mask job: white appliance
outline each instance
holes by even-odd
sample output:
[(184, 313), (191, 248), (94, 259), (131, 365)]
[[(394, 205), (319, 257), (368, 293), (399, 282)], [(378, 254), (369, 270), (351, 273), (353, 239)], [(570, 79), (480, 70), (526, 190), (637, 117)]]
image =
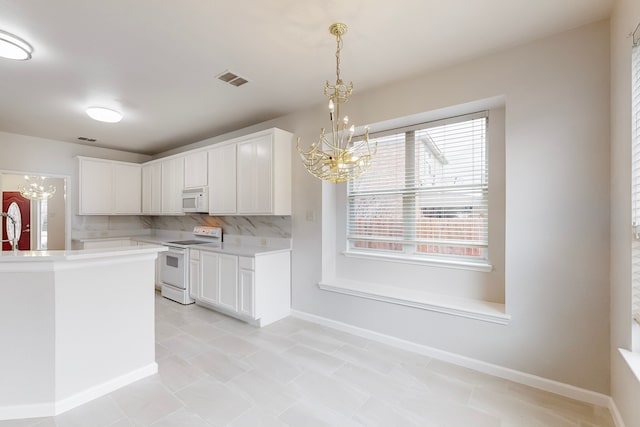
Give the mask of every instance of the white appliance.
[(168, 247), (168, 251), (161, 253), (160, 260), (160, 267), (159, 271), (162, 296), (182, 304), (191, 304), (195, 302), (189, 295), (189, 254), (188, 247), (193, 245), (204, 244), (221, 244), (222, 240), (222, 230), (218, 227), (196, 226), (193, 231), (194, 239), (188, 240), (165, 242), (164, 245)]
[(187, 213), (191, 212), (202, 213), (206, 213), (209, 211), (208, 200), (208, 191), (207, 187), (198, 187), (200, 188), (184, 189), (182, 193), (182, 211)]

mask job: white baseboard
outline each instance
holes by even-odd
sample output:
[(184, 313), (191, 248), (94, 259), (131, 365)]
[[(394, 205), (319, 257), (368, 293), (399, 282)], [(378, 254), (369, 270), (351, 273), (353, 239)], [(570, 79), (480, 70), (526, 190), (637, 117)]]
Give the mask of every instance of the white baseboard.
[(41, 404), (19, 405), (0, 407), (0, 421), (5, 420), (9, 420), (25, 418), (35, 418), (51, 416), (55, 413), (55, 405), (52, 403), (39, 403)]
[(14, 406), (0, 407), (0, 420), (6, 420), (26, 418), (33, 418), (54, 416), (62, 413), (95, 399), (105, 395), (120, 388), (158, 372), (158, 366), (156, 362), (153, 363), (98, 385), (94, 386), (68, 397), (54, 402), (29, 405), (18, 405)]
[[(610, 397), (606, 395), (574, 386), (493, 364), (404, 340), (394, 337), (304, 312), (292, 310), (292, 316), (358, 336), (409, 351), (421, 354), (440, 360), (529, 386), (570, 398), (599, 406), (610, 408), (615, 405)], [(615, 424), (619, 427), (624, 427), (624, 424)], [(618, 413), (618, 419), (621, 419)]]
[(101, 384), (91, 387), (81, 392), (55, 402), (55, 415), (60, 414), (111, 392), (158, 372), (158, 366), (156, 362), (151, 363), (151, 364), (110, 380)]
[(610, 398), (608, 407), (612, 416), (614, 423), (616, 427), (625, 427), (625, 424), (615, 402), (612, 398)]

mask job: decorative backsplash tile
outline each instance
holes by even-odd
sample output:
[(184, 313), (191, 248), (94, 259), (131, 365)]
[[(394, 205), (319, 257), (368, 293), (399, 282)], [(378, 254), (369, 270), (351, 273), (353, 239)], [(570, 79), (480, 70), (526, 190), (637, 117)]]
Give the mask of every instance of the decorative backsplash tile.
[(265, 237), (290, 239), (292, 235), (292, 225), (291, 216), (236, 216), (214, 217), (204, 214), (188, 214), (183, 216), (80, 216), (76, 215), (73, 217), (72, 238), (91, 237), (99, 237), (127, 235), (136, 235), (146, 230), (147, 234), (151, 229), (191, 232), (196, 225), (216, 226), (221, 227), (226, 235)]
[(114, 216), (92, 215), (81, 216), (76, 214), (72, 218), (72, 230), (93, 231), (118, 230), (133, 230), (143, 228), (147, 229), (150, 228), (151, 223), (148, 217), (136, 216)]
[(235, 216), (213, 217), (206, 214), (190, 214), (183, 216), (159, 216), (149, 217), (151, 220), (150, 228), (165, 230), (190, 231), (197, 225), (217, 226), (222, 228), (224, 234), (234, 235), (287, 238), (291, 238), (292, 234), (292, 225), (291, 216)]

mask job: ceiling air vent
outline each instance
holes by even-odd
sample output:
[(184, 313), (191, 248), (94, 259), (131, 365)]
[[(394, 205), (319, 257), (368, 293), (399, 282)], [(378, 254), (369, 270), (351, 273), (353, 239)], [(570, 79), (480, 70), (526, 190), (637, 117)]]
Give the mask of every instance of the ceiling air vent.
[(83, 136), (79, 137), (76, 139), (83, 141), (90, 142), (94, 142), (98, 141), (94, 138), (81, 137)]
[(218, 79), (231, 85), (238, 87), (243, 85), (248, 82), (248, 80), (233, 73), (228, 71), (226, 71), (217, 76)]

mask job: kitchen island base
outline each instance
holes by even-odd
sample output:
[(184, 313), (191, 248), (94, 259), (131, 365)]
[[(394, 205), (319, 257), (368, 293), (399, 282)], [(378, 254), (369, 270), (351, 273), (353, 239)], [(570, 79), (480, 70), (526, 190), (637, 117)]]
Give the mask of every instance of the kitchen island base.
[(154, 290), (155, 260), (162, 247), (148, 246), (103, 250), (23, 252), (13, 256), (3, 253), (0, 259), (0, 338), (3, 348), (0, 354), (0, 420), (51, 416), (59, 414), (157, 372), (154, 330)]

